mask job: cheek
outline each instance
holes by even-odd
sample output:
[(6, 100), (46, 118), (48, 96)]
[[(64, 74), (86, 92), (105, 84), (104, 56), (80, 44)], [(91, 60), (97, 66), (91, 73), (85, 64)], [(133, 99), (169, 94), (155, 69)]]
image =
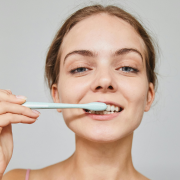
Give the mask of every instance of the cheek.
[[(131, 82), (129, 78), (127, 81), (125, 81), (119, 85), (119, 86), (121, 90), (122, 97), (125, 101), (124, 102), (125, 109), (124, 110), (123, 118), (122, 118), (124, 121), (123, 128), (124, 126), (124, 134), (133, 132), (136, 128), (137, 129), (141, 122), (144, 113), (145, 103), (146, 105), (147, 89), (147, 81), (145, 78), (133, 79), (133, 77)], [(118, 133), (118, 128), (117, 131)]]
[[(64, 78), (62, 74), (61, 79), (59, 79), (58, 87), (59, 89), (59, 94), (60, 102), (62, 103), (75, 104), (79, 104), (81, 100), (85, 95), (87, 91), (87, 82), (82, 82), (81, 78), (75, 80), (72, 78), (68, 78), (68, 76), (64, 76)], [(66, 124), (70, 129), (74, 131), (73, 127), (74, 128), (78, 128), (76, 127), (79, 121), (77, 120), (80, 119), (81, 119), (82, 113), (84, 113), (85, 112), (81, 109), (71, 108), (73, 109), (62, 109), (62, 114)]]
[(124, 81), (124, 82), (120, 84), (120, 89), (122, 90), (122, 94), (129, 105), (130, 104), (134, 105), (143, 104), (144, 106), (144, 101), (146, 101), (147, 93), (147, 88), (148, 86), (147, 81), (144, 77), (144, 79), (142, 78), (138, 78), (140, 79), (134, 79), (126, 81)]
[(65, 103), (71, 103), (73, 104), (80, 103), (79, 101), (81, 100), (87, 91), (88, 84), (87, 80), (86, 82), (82, 82), (81, 78), (78, 79), (80, 80), (75, 80), (71, 78), (65, 78), (65, 80), (61, 81), (59, 81), (59, 87), (60, 91), (59, 92), (59, 96), (62, 101), (60, 102)]
[(136, 81), (134, 80), (131, 82), (126, 83), (124, 86), (123, 93), (124, 98), (125, 96), (126, 104), (126, 113), (128, 120), (126, 121), (130, 122), (132, 128), (133, 128), (132, 130), (136, 129), (139, 125), (142, 119), (144, 113), (144, 109), (146, 104), (147, 96), (147, 90), (148, 84), (146, 79), (145, 78), (143, 79), (136, 79)]

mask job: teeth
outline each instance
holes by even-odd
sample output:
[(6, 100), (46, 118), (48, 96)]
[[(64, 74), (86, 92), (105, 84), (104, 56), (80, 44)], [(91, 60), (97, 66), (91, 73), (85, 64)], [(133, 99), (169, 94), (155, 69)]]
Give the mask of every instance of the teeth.
[(108, 112), (112, 111), (110, 112), (114, 111), (117, 111), (117, 113), (120, 109), (121, 108), (113, 105), (107, 105), (107, 107), (106, 111), (110, 111)]
[(90, 110), (89, 113), (94, 114), (102, 114), (100, 115), (107, 114), (111, 114), (119, 111), (120, 109), (121, 108), (113, 105), (107, 105), (107, 109), (103, 111), (94, 111)]
[(113, 104), (111, 107), (111, 112), (114, 111), (115, 108)]
[(107, 105), (107, 107), (106, 111), (110, 111), (111, 110), (111, 106), (109, 105)]
[(107, 114), (111, 114), (116, 112), (106, 111), (90, 111), (87, 113), (96, 114), (102, 115)]

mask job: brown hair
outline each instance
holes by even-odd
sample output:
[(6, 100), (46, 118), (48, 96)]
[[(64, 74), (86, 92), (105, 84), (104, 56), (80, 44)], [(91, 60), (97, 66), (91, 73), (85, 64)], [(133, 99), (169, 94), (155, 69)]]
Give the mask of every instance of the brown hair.
[(124, 10), (116, 6), (110, 5), (105, 7), (99, 4), (96, 5), (88, 6), (78, 10), (69, 17), (62, 26), (57, 33), (49, 49), (46, 60), (45, 71), (45, 77), (48, 83), (49, 88), (51, 89), (52, 85), (57, 83), (58, 81), (60, 66), (60, 50), (62, 42), (64, 37), (70, 30), (75, 25), (82, 20), (92, 15), (95, 15), (101, 13), (106, 13), (110, 15), (118, 17), (127, 22), (132, 26), (133, 26), (136, 31), (141, 37), (145, 43), (146, 51), (145, 53), (147, 77), (148, 81), (153, 83), (156, 92), (157, 80), (157, 76), (155, 72), (156, 58), (156, 54), (154, 41), (153, 41), (151, 36), (149, 35), (145, 29), (139, 22), (136, 18)]

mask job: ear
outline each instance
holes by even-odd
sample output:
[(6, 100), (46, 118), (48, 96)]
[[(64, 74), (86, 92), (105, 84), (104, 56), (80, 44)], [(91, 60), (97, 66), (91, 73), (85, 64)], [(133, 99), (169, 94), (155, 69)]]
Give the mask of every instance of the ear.
[[(58, 91), (57, 84), (53, 84), (51, 89), (51, 93), (54, 103), (60, 103)], [(62, 112), (62, 110), (61, 109), (57, 109), (58, 112)]]
[(154, 87), (153, 83), (150, 82), (149, 85), (149, 87), (147, 95), (147, 100), (146, 105), (144, 110), (145, 112), (149, 111), (150, 108), (154, 100), (155, 96)]

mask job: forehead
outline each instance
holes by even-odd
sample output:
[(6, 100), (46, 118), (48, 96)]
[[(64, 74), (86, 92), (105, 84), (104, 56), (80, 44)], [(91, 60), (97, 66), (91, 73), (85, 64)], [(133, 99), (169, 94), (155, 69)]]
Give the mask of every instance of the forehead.
[(125, 47), (138, 49), (142, 54), (144, 56), (143, 59), (145, 58), (144, 52), (145, 48), (145, 46), (144, 42), (140, 36), (130, 24), (119, 18), (115, 16), (113, 16), (103, 13), (95, 15), (94, 15), (87, 18), (77, 23), (67, 34), (64, 38), (61, 47), (61, 55), (62, 59), (68, 52), (75, 50), (82, 49), (89, 49), (93, 50), (97, 52), (101, 55), (107, 55), (113, 51), (117, 50), (118, 49), (125, 48)]

